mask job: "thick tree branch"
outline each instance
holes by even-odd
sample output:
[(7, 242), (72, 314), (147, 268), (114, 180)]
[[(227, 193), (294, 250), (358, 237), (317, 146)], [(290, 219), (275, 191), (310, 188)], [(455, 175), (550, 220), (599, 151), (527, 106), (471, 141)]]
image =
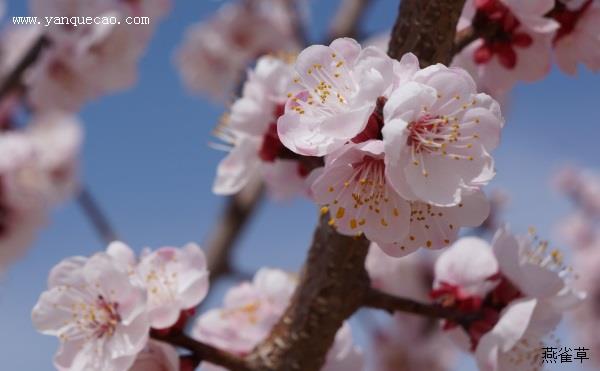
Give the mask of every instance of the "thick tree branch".
[(419, 59), (422, 67), (437, 63), (449, 64), (454, 54), (454, 37), (458, 20), (466, 0), (402, 0), (399, 9), (399, 16), (393, 28), (388, 51), (389, 55), (397, 59), (408, 52), (413, 52)]
[(350, 317), (363, 303), (363, 293), (366, 293), (370, 283), (364, 264), (368, 250), (369, 242), (364, 237), (349, 237), (338, 234), (328, 223), (329, 215), (323, 215), (314, 234), (312, 245), (302, 271), (298, 287), (287, 310), (266, 340), (247, 358), (254, 370), (319, 370), (324, 363), (326, 355), (334, 340), (336, 333), (346, 319)]
[(343, 0), (341, 3), (330, 28), (330, 36), (331, 40), (341, 37), (347, 37), (358, 38), (360, 35), (360, 22), (372, 0)]
[(371, 308), (385, 310), (391, 313), (398, 312), (410, 313), (434, 319), (444, 319), (459, 323), (467, 323), (472, 319), (460, 312), (456, 311), (433, 304), (428, 304), (419, 302), (406, 298), (394, 296), (374, 289), (370, 289), (365, 296), (365, 301), (364, 305)]
[[(328, 216), (324, 214), (316, 230), (308, 257), (304, 265), (298, 286), (289, 306), (266, 340), (261, 343), (247, 358), (253, 370), (292, 370), (315, 371), (320, 369), (339, 329), (345, 320), (366, 302), (370, 294), (370, 281), (364, 265), (369, 243), (364, 237), (356, 238), (339, 235), (329, 224)], [(465, 0), (402, 0), (401, 11), (394, 27), (389, 53), (393, 58), (399, 58), (406, 52), (413, 52), (420, 57), (422, 66), (438, 62), (448, 63), (453, 55), (456, 26)]]
[(162, 341), (188, 350), (192, 353), (195, 360), (205, 361), (217, 365), (224, 367), (231, 371), (252, 371), (253, 369), (249, 367), (244, 359), (230, 353), (223, 351), (212, 346), (195, 340), (181, 332), (176, 332), (163, 335), (157, 332), (152, 332), (151, 336), (156, 340)]

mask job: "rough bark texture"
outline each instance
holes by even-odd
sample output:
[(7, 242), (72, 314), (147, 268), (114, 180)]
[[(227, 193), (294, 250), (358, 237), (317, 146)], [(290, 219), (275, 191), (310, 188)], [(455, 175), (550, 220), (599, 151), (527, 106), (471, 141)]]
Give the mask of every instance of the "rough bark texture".
[(301, 275), (299, 285), (287, 310), (266, 341), (259, 345), (247, 360), (254, 370), (319, 370), (323, 364), (328, 350), (331, 346), (338, 330), (346, 319), (350, 317), (362, 304), (370, 283), (364, 264), (368, 249), (369, 242), (364, 238), (356, 238), (339, 235), (327, 222), (329, 217), (324, 214), (314, 234), (313, 243)]
[(407, 52), (413, 52), (419, 59), (422, 67), (437, 63), (449, 64), (452, 60), (454, 47), (454, 37), (458, 20), (466, 0), (402, 0), (399, 9), (399, 15), (392, 32), (389, 47), (389, 55), (397, 59)]

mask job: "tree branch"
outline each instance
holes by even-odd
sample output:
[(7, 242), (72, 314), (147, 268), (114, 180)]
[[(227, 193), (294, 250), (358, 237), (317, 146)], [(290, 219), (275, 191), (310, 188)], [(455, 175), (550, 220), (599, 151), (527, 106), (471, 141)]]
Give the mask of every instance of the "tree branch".
[[(338, 330), (351, 315), (366, 302), (370, 292), (370, 281), (364, 265), (370, 242), (363, 237), (357, 238), (339, 235), (328, 223), (329, 215), (323, 215), (315, 232), (312, 245), (302, 271), (299, 283), (289, 306), (266, 340), (259, 344), (247, 358), (250, 366), (255, 370), (293, 370), (316, 371), (321, 368)], [(407, 52), (413, 52), (420, 57), (422, 66), (438, 62), (448, 63), (453, 55), (456, 26), (465, 0), (403, 0), (390, 43), (389, 55), (397, 59)]]
[(457, 32), (457, 33), (454, 45), (454, 53), (455, 55), (459, 53), (466, 47), (473, 42), (482, 36), (479, 32), (478, 32), (472, 27), (468, 27)]
[(153, 331), (150, 336), (156, 340), (165, 342), (188, 350), (193, 353), (195, 360), (205, 361), (217, 365), (224, 367), (231, 371), (252, 371), (253, 369), (249, 367), (243, 358), (219, 349), (207, 344), (197, 341), (181, 332), (176, 332), (165, 335)]
[(369, 5), (371, 4), (371, 0), (343, 0), (337, 12), (330, 28), (330, 34), (331, 40), (341, 37), (348, 37), (357, 38), (360, 34), (359, 23)]
[(117, 234), (108, 219), (87, 187), (82, 187), (77, 197), (77, 201), (81, 208), (81, 209), (87, 217), (100, 239), (106, 244), (108, 244), (119, 239)]
[(366, 295), (364, 305), (371, 308), (385, 310), (391, 313), (400, 312), (410, 313), (434, 319), (444, 319), (463, 324), (472, 320), (469, 316), (465, 316), (463, 313), (439, 306), (440, 305), (422, 303), (406, 298), (394, 296), (371, 288)]
[(222, 214), (218, 220), (213, 233), (206, 244), (206, 252), (208, 269), (210, 273), (212, 282), (224, 275), (232, 272), (231, 266), (230, 257), (236, 242), (262, 200), (264, 195), (264, 186), (260, 180), (255, 180), (249, 184), (237, 194), (228, 198), (227, 202)]
[(362, 294), (367, 292), (370, 282), (364, 264), (370, 242), (363, 237), (351, 237), (339, 235), (328, 223), (329, 215), (323, 215), (314, 234), (312, 245), (302, 271), (299, 284), (288, 308), (267, 339), (259, 345), (247, 359), (254, 370), (319, 370), (324, 363), (328, 351), (333, 343), (336, 333), (346, 319), (350, 317), (364, 302)]
[(22, 76), (27, 69), (36, 62), (43, 50), (50, 45), (49, 39), (43, 34), (32, 46), (15, 67), (4, 79), (0, 87), (0, 100), (4, 99), (11, 91), (19, 87), (22, 81)]
[(399, 9), (399, 16), (393, 28), (388, 52), (391, 57), (398, 59), (408, 52), (413, 52), (419, 59), (422, 67), (438, 63), (449, 65), (454, 54), (454, 37), (458, 20), (466, 0), (402, 0)]

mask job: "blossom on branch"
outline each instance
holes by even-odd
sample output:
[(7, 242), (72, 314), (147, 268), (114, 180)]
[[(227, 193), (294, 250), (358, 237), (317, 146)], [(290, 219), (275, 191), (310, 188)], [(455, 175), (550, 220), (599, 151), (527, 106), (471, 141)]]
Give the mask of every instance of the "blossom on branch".
[(281, 139), (285, 146), (296, 153), (308, 156), (321, 156), (329, 154), (343, 146), (354, 138), (358, 141), (364, 136), (373, 132), (376, 138), (380, 129), (376, 114), (385, 102), (385, 98), (399, 81), (417, 70), (418, 62), (413, 55), (408, 55), (399, 62), (395, 62), (382, 51), (374, 47), (361, 48), (355, 40), (347, 38), (333, 40), (329, 46), (317, 45), (310, 46), (299, 54), (295, 68), (299, 77), (295, 79), (297, 87), (286, 105), (284, 115), (278, 120), (278, 131)]
[(227, 195), (237, 193), (254, 177), (262, 175), (267, 184), (272, 195), (279, 199), (305, 192), (306, 188), (306, 177), (310, 170), (301, 160), (301, 156), (292, 153), (281, 143), (277, 131), (277, 120), (281, 114), (292, 84), (292, 66), (285, 60), (270, 56), (264, 56), (259, 59), (255, 68), (248, 73), (248, 79), (244, 85), (242, 96), (231, 107), (230, 114), (226, 116), (216, 130), (216, 135), (232, 147), (227, 157), (222, 160), (218, 168), (213, 190), (217, 194)]
[(117, 371), (150, 369), (151, 365), (159, 370), (179, 371), (179, 359), (176, 351), (169, 345), (148, 341), (150, 328), (165, 331), (177, 326), (181, 330), (180, 318), (187, 318), (187, 312), (197, 306), (204, 298), (208, 290), (208, 276), (204, 254), (197, 245), (190, 244), (182, 248), (164, 247), (153, 251), (145, 250), (138, 262), (133, 251), (126, 245), (120, 242), (112, 242), (105, 252), (98, 253), (89, 258), (81, 257), (72, 257), (60, 263), (51, 271), (48, 283), (48, 290), (42, 294), (32, 313), (32, 320), (37, 330), (45, 334), (56, 336), (61, 340), (61, 346), (55, 358), (55, 365), (59, 370), (82, 371)]
[(421, 69), (415, 56), (407, 53), (398, 63), (375, 47), (361, 48), (353, 39), (336, 39), (328, 46), (317, 45), (309, 47), (300, 54), (296, 63), (296, 71), (300, 76), (296, 80), (296, 92), (290, 92), (284, 115), (278, 119), (278, 131), (281, 141), (289, 150), (304, 156), (325, 156), (325, 167), (311, 173), (311, 197), (331, 215), (330, 225), (345, 235), (364, 235), (391, 255), (400, 256), (413, 252), (420, 247), (441, 248), (453, 242), (461, 226), (477, 227), (488, 217), (489, 206), (480, 189), (495, 176), (491, 152), (497, 146), (504, 123), (498, 103), (486, 94), (477, 93), (474, 81), (464, 70), (437, 65)]
[(152, 328), (159, 329), (166, 329), (176, 324), (182, 312), (195, 308), (205, 297), (208, 291), (208, 272), (206, 268), (206, 261), (203, 251), (195, 244), (191, 243), (181, 248), (169, 247), (163, 247), (156, 250), (144, 249), (138, 262), (131, 248), (121, 242), (114, 242), (107, 247), (107, 253), (128, 266), (133, 275), (133, 279), (139, 280), (141, 286), (146, 287), (148, 300), (147, 309)]
[(492, 249), (484, 240), (471, 237), (461, 239), (451, 248), (442, 254), (435, 265), (435, 281), (432, 296), (444, 307), (453, 308), (473, 318), (461, 326), (465, 328), (458, 328), (456, 323), (446, 320), (445, 329), (452, 330), (452, 334), (459, 344), (475, 353), (480, 370), (528, 370), (540, 368), (539, 350), (544, 336), (554, 329), (561, 319), (564, 311), (571, 309), (581, 302), (586, 295), (572, 288), (568, 273), (569, 269), (563, 265), (561, 253), (556, 250), (547, 252), (547, 243), (531, 236), (519, 238), (513, 236), (505, 229), (500, 229), (494, 238)]
[(588, 68), (594, 72), (600, 71), (600, 2), (596, 0), (557, 0), (554, 8), (550, 13), (550, 17), (557, 21), (561, 25), (553, 40), (557, 64), (566, 73), (573, 75), (577, 72), (577, 63), (583, 63)]
[(40, 59), (26, 75), (24, 82), (28, 89), (28, 97), (35, 109), (61, 109), (69, 111), (75, 111), (88, 101), (108, 93), (122, 90), (133, 85), (137, 77), (137, 63), (142, 56), (159, 16), (163, 14), (161, 2), (143, 0), (134, 2), (115, 0), (106, 1), (96, 0), (88, 2), (84, 5), (78, 2), (32, 0), (32, 14), (41, 19), (48, 16), (87, 17), (100, 17), (100, 19), (124, 19), (141, 11), (158, 16), (148, 25), (129, 25), (125, 22), (96, 24), (86, 24), (46, 27), (39, 34), (45, 33), (51, 45), (43, 51)]
[[(245, 355), (250, 353), (254, 347), (268, 336), (271, 330), (283, 314), (290, 300), (296, 286), (296, 279), (289, 274), (279, 270), (263, 268), (256, 273), (252, 282), (244, 282), (229, 290), (226, 295), (223, 308), (210, 310), (202, 315), (196, 320), (192, 334), (196, 339), (239, 355)], [(353, 345), (351, 331), (349, 325), (345, 324), (338, 332), (333, 346), (328, 353), (327, 360), (322, 370), (329, 371), (349, 371), (362, 369), (362, 353)], [(221, 370), (223, 369), (212, 365), (207, 370)]]
[(539, 80), (549, 73), (551, 64), (551, 45), (555, 32), (559, 26), (557, 22), (544, 16), (554, 7), (554, 0), (467, 0), (458, 27), (458, 32), (469, 26), (482, 36), (464, 48), (455, 58), (453, 63), (468, 70), (474, 77), (478, 83), (479, 88), (496, 96), (505, 93), (512, 88), (517, 81), (534, 81)]
[(150, 323), (147, 317), (146, 306), (146, 290), (132, 282), (126, 268), (106, 253), (99, 253), (89, 258), (75, 257), (64, 260), (51, 271), (48, 283), (48, 290), (42, 294), (32, 313), (32, 320), (37, 330), (47, 335), (57, 336), (61, 342), (60, 348), (54, 359), (55, 366), (61, 370), (83, 370), (123, 371), (128, 369), (134, 362), (139, 352), (146, 346)]
[(42, 112), (33, 116), (27, 129), (0, 131), (0, 271), (4, 270), (6, 266), (22, 255), (25, 250), (35, 238), (37, 230), (43, 225), (49, 208), (74, 193), (77, 187), (77, 158), (82, 140), (82, 134), (80, 125), (75, 117), (59, 112)]
[(192, 91), (205, 93), (218, 100), (225, 101), (229, 99), (240, 82), (245, 68), (256, 58), (266, 53), (291, 52), (298, 50), (298, 45), (287, 8), (283, 0), (250, 0), (226, 4), (220, 8), (214, 17), (192, 26), (187, 32), (185, 38), (176, 55), (176, 63), (183, 81)]

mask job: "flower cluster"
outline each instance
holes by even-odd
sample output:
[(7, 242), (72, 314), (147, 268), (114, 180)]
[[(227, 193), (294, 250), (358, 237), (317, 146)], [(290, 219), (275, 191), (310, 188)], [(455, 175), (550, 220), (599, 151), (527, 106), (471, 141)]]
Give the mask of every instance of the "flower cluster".
[(504, 122), (497, 102), (487, 95), (477, 92), (474, 81), (464, 70), (437, 65), (421, 69), (415, 56), (407, 53), (399, 63), (375, 47), (362, 48), (353, 39), (337, 39), (328, 46), (318, 45), (310, 46), (298, 56), (295, 66), (296, 77), (283, 113), (277, 124), (279, 139), (288, 149), (301, 156), (324, 157), (325, 167), (316, 170), (309, 176), (312, 197), (331, 215), (330, 225), (345, 235), (364, 235), (391, 255), (398, 256), (406, 255), (420, 247), (437, 248), (449, 245), (456, 237), (460, 226), (478, 226), (488, 215), (489, 205), (481, 190), (494, 176), (493, 160), (490, 153), (497, 145)]
[(445, 329), (450, 330), (457, 343), (474, 352), (480, 370), (534, 370), (540, 369), (539, 350), (543, 337), (553, 330), (560, 320), (564, 311), (572, 308), (584, 298), (584, 294), (573, 289), (569, 277), (569, 269), (563, 265), (561, 253), (556, 250), (549, 252), (547, 243), (532, 236), (515, 237), (506, 229), (500, 229), (494, 238), (492, 248), (483, 240), (468, 236), (456, 242), (454, 246), (444, 252), (436, 262), (434, 289), (431, 294), (442, 306), (454, 309), (471, 317), (467, 323), (458, 324), (450, 321), (446, 322)]
[(154, 26), (168, 9), (168, 0), (150, 0), (134, 1), (112, 0), (96, 0), (84, 2), (47, 0), (31, 0), (32, 15), (42, 19), (49, 16), (88, 17), (114, 17), (119, 20), (131, 16), (150, 17), (150, 24), (146, 25), (108, 24), (96, 24), (72, 26), (40, 27), (28, 26), (18, 27), (12, 31), (5, 47), (11, 58), (3, 67), (9, 70), (23, 56), (40, 37), (45, 36), (51, 45), (43, 51), (39, 60), (25, 76), (28, 100), (35, 109), (60, 109), (74, 112), (88, 101), (108, 93), (124, 89), (133, 84), (136, 78), (137, 62), (142, 56), (152, 34)]
[(204, 298), (208, 289), (208, 276), (204, 254), (197, 245), (190, 244), (182, 248), (164, 247), (153, 251), (145, 250), (138, 261), (130, 248), (120, 242), (113, 242), (106, 250), (89, 257), (72, 257), (61, 262), (51, 271), (48, 282), (48, 290), (42, 294), (32, 313), (33, 324), (41, 333), (58, 337), (62, 343), (53, 361), (59, 370), (87, 370), (122, 371), (131, 369), (147, 370), (148, 364), (159, 362), (164, 370), (179, 370), (179, 362), (175, 350), (168, 346), (148, 341), (150, 328), (165, 330), (171, 327), (180, 325), (179, 316), (187, 316), (187, 311), (197, 306)]
[(243, 72), (252, 60), (265, 53), (298, 50), (298, 45), (292, 25), (289, 0), (252, 0), (226, 4), (221, 7), (214, 17), (193, 26), (189, 29), (176, 57), (176, 61), (183, 81), (191, 90), (206, 93), (219, 100), (227, 100), (241, 81)]
[[(211, 310), (197, 318), (192, 335), (199, 340), (239, 355), (245, 355), (251, 352), (254, 347), (268, 336), (272, 328), (283, 314), (288, 305), (297, 282), (294, 277), (280, 270), (264, 268), (256, 273), (252, 282), (245, 282), (229, 290), (225, 297), (223, 307)], [(363, 361), (361, 351), (353, 345), (351, 330), (349, 324), (344, 324), (337, 334), (333, 346), (329, 351), (323, 371), (342, 371), (362, 370)], [(207, 370), (224, 370), (219, 367), (211, 365)]]
[(600, 39), (598, 35), (600, 31), (600, 2), (593, 0), (536, 0), (528, 1), (506, 0), (467, 0), (458, 28), (459, 32), (470, 28), (481, 37), (468, 45), (454, 60), (454, 64), (467, 69), (477, 80), (480, 88), (495, 95), (502, 95), (511, 89), (517, 81), (535, 81), (545, 77), (550, 70), (553, 50), (559, 67), (568, 74), (576, 74), (577, 63), (582, 63), (595, 72), (600, 69)]
[(6, 266), (20, 256), (35, 237), (37, 230), (43, 225), (49, 207), (70, 195), (76, 187), (77, 157), (82, 139), (81, 127), (74, 116), (57, 112), (48, 112), (35, 115), (27, 128), (20, 130), (8, 130), (12, 124), (10, 116), (4, 116), (0, 125), (0, 272), (6, 269)]

